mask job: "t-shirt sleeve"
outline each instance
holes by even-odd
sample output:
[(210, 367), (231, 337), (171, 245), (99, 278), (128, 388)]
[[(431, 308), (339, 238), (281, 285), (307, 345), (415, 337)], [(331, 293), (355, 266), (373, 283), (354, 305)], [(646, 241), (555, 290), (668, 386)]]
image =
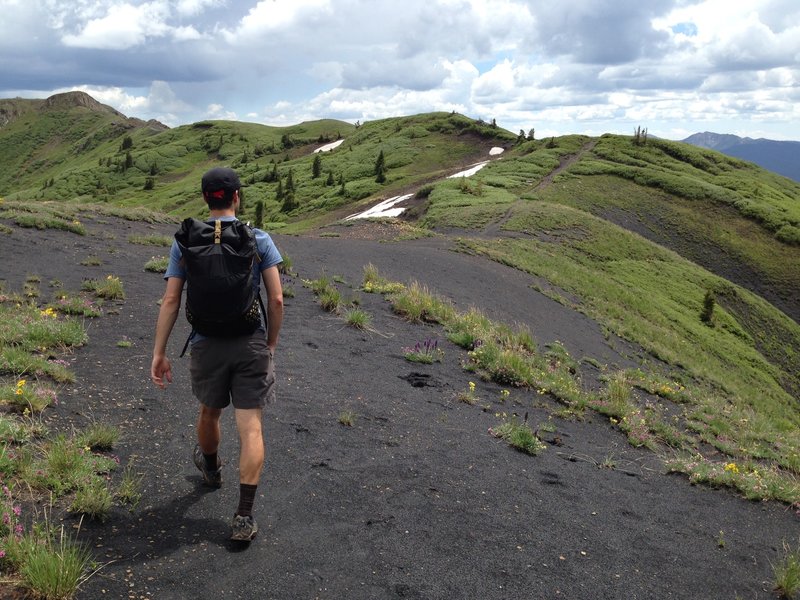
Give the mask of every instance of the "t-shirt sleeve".
[(186, 273), (181, 264), (181, 258), (182, 256), (180, 250), (176, 241), (173, 241), (170, 251), (168, 267), (164, 275), (164, 279), (168, 279), (172, 277), (180, 278), (186, 280)]
[(258, 250), (261, 257), (261, 261), (259, 265), (259, 271), (263, 271), (282, 262), (282, 257), (280, 253), (269, 235), (263, 231), (257, 230), (256, 235)]

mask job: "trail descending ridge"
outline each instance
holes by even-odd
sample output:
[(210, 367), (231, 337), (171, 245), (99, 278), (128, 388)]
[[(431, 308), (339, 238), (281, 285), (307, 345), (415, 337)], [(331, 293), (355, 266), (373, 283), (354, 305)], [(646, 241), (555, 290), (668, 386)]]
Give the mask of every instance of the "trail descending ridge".
[[(520, 196), (528, 191), (537, 192), (551, 185), (555, 177), (581, 159), (586, 153), (591, 151), (598, 142), (595, 140), (591, 140), (582, 146), (580, 150), (575, 154), (562, 157), (558, 166), (545, 176), (531, 188), (521, 191)], [(508, 221), (514, 213), (517, 206), (525, 201), (519, 200), (512, 204), (503, 216), (498, 220), (490, 224), (483, 230), (482, 235), (490, 237), (497, 237), (501, 232), (503, 227)]]

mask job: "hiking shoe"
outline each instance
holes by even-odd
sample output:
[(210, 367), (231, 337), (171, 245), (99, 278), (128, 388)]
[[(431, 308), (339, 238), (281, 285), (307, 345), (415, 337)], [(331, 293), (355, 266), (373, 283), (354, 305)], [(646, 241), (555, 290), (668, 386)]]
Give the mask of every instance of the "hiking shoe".
[(221, 464), (218, 458), (218, 468), (215, 470), (208, 470), (206, 466), (205, 459), (199, 444), (195, 446), (193, 454), (194, 463), (202, 474), (204, 484), (210, 487), (216, 488), (220, 488), (222, 483), (221, 470)]
[(258, 531), (258, 525), (252, 516), (243, 516), (236, 514), (233, 516), (231, 540), (249, 542), (254, 539)]

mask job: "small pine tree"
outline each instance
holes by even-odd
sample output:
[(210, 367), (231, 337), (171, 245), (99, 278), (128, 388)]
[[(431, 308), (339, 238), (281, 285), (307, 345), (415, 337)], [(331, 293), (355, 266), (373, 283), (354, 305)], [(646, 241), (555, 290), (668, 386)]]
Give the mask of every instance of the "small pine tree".
[(326, 186), (331, 186), (335, 184), (333, 172), (329, 170), (328, 175), (326, 182)]
[(284, 199), (284, 196), (283, 183), (281, 179), (278, 179), (278, 183), (276, 191), (276, 200), (280, 202)]
[(153, 190), (154, 188), (155, 183), (153, 178), (152, 177), (148, 177), (145, 181), (145, 183), (143, 187), (143, 190), (147, 191), (148, 190)]
[(713, 326), (713, 314), (715, 306), (715, 298), (714, 294), (711, 290), (707, 290), (703, 300), (703, 306), (700, 315), (700, 320), (707, 325)]
[(383, 150), (381, 150), (376, 160), (374, 169), (374, 173), (376, 176), (376, 182), (380, 183), (384, 183), (386, 180), (386, 174), (385, 159)]
[(259, 228), (263, 228), (264, 208), (264, 204), (262, 200), (258, 200), (256, 204), (255, 213), (255, 227)]
[(278, 181), (279, 177), (277, 167), (277, 163), (273, 162), (273, 167), (271, 172), (269, 172), (268, 179), (266, 179), (266, 181), (273, 182)]
[(295, 187), (293, 175), (293, 171), (291, 168), (288, 173), (286, 182), (285, 191), (290, 194), (294, 194), (295, 191)]
[(125, 136), (122, 142), (121, 146), (121, 150), (127, 150), (133, 147), (133, 141), (131, 137), (129, 136)]
[(153, 162), (150, 167), (150, 175), (153, 176), (157, 175), (158, 171), (158, 167), (156, 162)]
[(318, 152), (315, 156), (312, 166), (312, 177), (317, 178), (321, 175), (321, 158)]
[(128, 170), (127, 169), (132, 167), (134, 163), (133, 164), (133, 159), (131, 153), (128, 151), (126, 155), (124, 166), (124, 170)]
[(528, 139), (529, 141), (533, 141), (535, 138), (535, 129), (533, 128), (531, 128), (528, 133)]

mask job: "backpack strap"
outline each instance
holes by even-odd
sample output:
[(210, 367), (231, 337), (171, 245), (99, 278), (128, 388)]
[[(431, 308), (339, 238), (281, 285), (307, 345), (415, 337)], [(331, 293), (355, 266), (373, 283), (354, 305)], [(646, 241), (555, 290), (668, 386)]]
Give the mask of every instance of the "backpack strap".
[[(193, 337), (195, 336), (196, 330), (192, 329), (183, 347), (181, 354), (180, 354), (179, 358), (183, 358)], [(259, 299), (260, 301), (260, 296)]]

